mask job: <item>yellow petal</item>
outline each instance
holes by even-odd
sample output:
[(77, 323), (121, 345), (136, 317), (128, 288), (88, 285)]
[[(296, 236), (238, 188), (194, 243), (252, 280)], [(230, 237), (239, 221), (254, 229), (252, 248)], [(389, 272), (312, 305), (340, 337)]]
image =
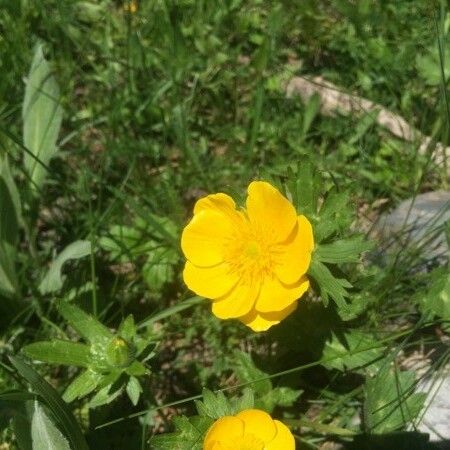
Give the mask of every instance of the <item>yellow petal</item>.
[(202, 198), (197, 201), (194, 207), (194, 214), (198, 214), (202, 211), (211, 211), (220, 212), (226, 215), (233, 215), (236, 211), (236, 206), (234, 201), (231, 197), (226, 194), (222, 193), (218, 193), (216, 194), (212, 194)]
[(278, 420), (274, 420), (277, 429), (277, 433), (274, 439), (267, 446), (266, 444), (265, 450), (295, 450), (295, 441), (294, 437), (288, 427)]
[(243, 436), (244, 432), (244, 422), (238, 418), (233, 416), (224, 416), (216, 421), (209, 429), (206, 435), (204, 442), (204, 448), (215, 448), (211, 443), (225, 441), (233, 437), (239, 437)]
[(266, 444), (274, 439), (277, 432), (277, 428), (270, 415), (263, 411), (255, 409), (248, 409), (250, 410), (245, 410), (239, 413), (235, 416), (244, 422), (244, 435), (251, 434), (260, 439)]
[(279, 246), (280, 252), (277, 259), (277, 263), (274, 270), (279, 279), (284, 283), (289, 284), (295, 283), (299, 278), (307, 272), (311, 261), (311, 254), (314, 247), (312, 228), (311, 224), (305, 216), (301, 215), (298, 218), (298, 225), (286, 242)]
[(269, 313), (283, 310), (289, 306), (297, 300), (306, 292), (309, 287), (309, 280), (305, 277), (300, 278), (296, 283), (289, 285), (280, 282), (276, 276), (266, 276), (261, 287), (255, 306), (256, 310), (261, 313)]
[(215, 299), (223, 296), (235, 286), (239, 279), (235, 273), (231, 272), (228, 264), (224, 263), (209, 267), (198, 267), (187, 260), (183, 273), (183, 279), (187, 286), (198, 295), (211, 299)]
[(181, 239), (181, 247), (186, 258), (194, 264), (198, 266), (206, 267), (218, 264), (224, 261), (224, 253), (226, 248), (233, 240), (234, 226), (231, 220), (221, 212), (212, 210), (202, 210), (193, 217), (183, 231)]
[(212, 313), (221, 319), (226, 319), (237, 318), (246, 315), (253, 307), (260, 288), (260, 286), (256, 284), (246, 284), (239, 282), (233, 290), (232, 290), (223, 297), (219, 298), (212, 303)]
[(298, 302), (295, 302), (285, 309), (281, 311), (269, 313), (260, 313), (256, 310), (252, 310), (249, 314), (238, 319), (256, 332), (262, 332), (267, 330), (274, 325), (276, 325), (294, 311), (297, 307)]
[(248, 196), (246, 204), (249, 218), (253, 226), (257, 229), (262, 230), (265, 236), (269, 241), (274, 243), (281, 242), (287, 239), (297, 222), (297, 215), (294, 207), (279, 191), (267, 182), (256, 181), (251, 183), (248, 188)]

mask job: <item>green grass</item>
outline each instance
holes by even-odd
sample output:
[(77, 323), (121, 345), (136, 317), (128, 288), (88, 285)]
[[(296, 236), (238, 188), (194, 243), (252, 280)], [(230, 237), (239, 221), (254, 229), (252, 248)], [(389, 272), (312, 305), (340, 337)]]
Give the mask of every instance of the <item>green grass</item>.
[[(227, 192), (242, 201), (248, 183), (255, 178), (287, 182), (289, 171), (310, 161), (323, 178), (323, 193), (332, 186), (351, 197), (351, 209), (359, 215), (353, 227), (416, 194), (448, 186), (445, 168), (435, 166), (411, 144), (394, 138), (367, 117), (325, 117), (317, 113), (306, 127), (309, 107), (298, 98), (285, 97), (284, 82), (294, 75), (321, 75), (334, 83), (397, 112), (423, 132), (446, 144), (449, 134), (447, 105), (441, 91), (447, 87), (446, 49), (450, 46), (445, 2), (393, 0), (378, 2), (225, 0), (141, 1), (135, 14), (126, 11), (122, 1), (104, 0), (98, 2), (59, 0), (0, 2), (0, 153), (8, 156), (22, 200), (24, 221), (19, 233), (16, 270), (19, 289), (15, 299), (3, 299), (0, 346), (1, 361), (0, 390), (23, 389), (24, 385), (6, 357), (32, 342), (60, 338), (77, 339), (57, 312), (56, 301), (72, 299), (110, 328), (117, 328), (124, 317), (133, 313), (137, 324), (193, 296), (181, 282), (182, 260), (178, 242), (180, 231), (189, 218), (196, 199), (211, 192)], [(148, 439), (155, 433), (171, 431), (174, 413), (194, 415), (194, 403), (188, 399), (201, 393), (203, 386), (215, 390), (246, 382), (235, 375), (235, 348), (251, 353), (259, 369), (274, 376), (272, 384), (304, 391), (292, 405), (276, 407), (277, 414), (290, 420), (304, 419), (357, 432), (369, 431), (367, 418), (357, 427), (353, 418), (363, 410), (366, 369), (357, 367), (342, 372), (337, 366), (317, 363), (327, 357), (326, 342), (355, 328), (381, 341), (380, 370), (423, 345), (428, 348), (436, 344), (434, 330), (450, 318), (426, 316), (419, 295), (429, 283), (429, 273), (410, 274), (421, 255), (402, 252), (381, 265), (376, 258), (368, 265), (344, 265), (341, 269), (356, 287), (352, 301), (360, 309), (350, 321), (342, 321), (333, 305), (326, 309), (319, 303), (302, 304), (298, 313), (266, 335), (255, 335), (236, 322), (219, 322), (202, 302), (142, 329), (160, 342), (150, 366), (153, 374), (143, 380), (144, 395), (134, 408), (124, 394), (106, 406), (88, 411), (85, 401), (75, 402), (74, 412), (85, 432), (91, 449), (149, 449)], [(41, 42), (60, 88), (64, 117), (59, 139), (60, 154), (51, 161), (47, 180), (36, 199), (28, 186), (23, 160), (21, 111), (27, 77), (36, 43)], [(63, 289), (44, 295), (37, 289), (52, 260), (69, 244), (80, 239), (92, 242), (92, 256), (67, 263)], [(73, 380), (75, 369), (34, 366), (61, 392)], [(314, 425), (301, 431), (301, 448), (318, 448), (330, 433)], [(0, 416), (5, 442), (18, 445), (7, 425), (9, 417), (0, 403)], [(446, 350), (436, 366), (449, 357)], [(121, 419), (105, 428), (95, 427)], [(181, 401), (175, 408), (163, 406)], [(123, 419), (139, 411), (141, 416)]]

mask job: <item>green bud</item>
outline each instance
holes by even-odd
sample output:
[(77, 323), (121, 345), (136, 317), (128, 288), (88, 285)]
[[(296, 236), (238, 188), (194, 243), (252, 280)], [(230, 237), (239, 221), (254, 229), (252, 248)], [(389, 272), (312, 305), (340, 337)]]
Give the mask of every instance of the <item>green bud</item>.
[(125, 368), (129, 366), (133, 361), (135, 356), (135, 350), (133, 346), (129, 344), (126, 340), (120, 337), (115, 337), (108, 345), (106, 351), (106, 358), (108, 363), (112, 366), (118, 368)]

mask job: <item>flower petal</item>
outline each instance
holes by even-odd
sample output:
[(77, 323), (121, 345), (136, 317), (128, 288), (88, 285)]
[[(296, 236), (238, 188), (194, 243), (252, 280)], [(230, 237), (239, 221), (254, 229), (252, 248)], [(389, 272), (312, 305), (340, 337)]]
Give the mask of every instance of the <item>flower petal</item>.
[(236, 206), (234, 201), (231, 197), (226, 194), (222, 193), (215, 193), (202, 198), (197, 201), (194, 207), (194, 214), (198, 214), (199, 212), (207, 210), (211, 210), (217, 212), (221, 212), (226, 215), (233, 214), (236, 210)]
[(256, 284), (245, 284), (240, 282), (229, 292), (223, 297), (219, 298), (212, 303), (212, 313), (221, 319), (226, 319), (237, 318), (246, 315), (253, 307), (259, 292), (260, 286)]
[(305, 216), (301, 215), (298, 218), (298, 225), (287, 241), (280, 245), (281, 253), (278, 258), (277, 263), (274, 270), (279, 279), (284, 283), (289, 284), (295, 283), (299, 278), (307, 272), (311, 261), (311, 254), (314, 247), (314, 243), (311, 223)]
[(239, 318), (239, 320), (256, 332), (266, 331), (271, 327), (279, 323), (296, 309), (298, 302), (295, 302), (285, 309), (281, 311), (269, 313), (260, 313), (254, 309), (250, 313), (243, 317)]
[(256, 228), (261, 230), (269, 241), (275, 243), (284, 241), (293, 229), (297, 222), (297, 214), (293, 205), (275, 188), (267, 182), (255, 181), (250, 184), (248, 188), (248, 196), (246, 204), (249, 218), (251, 222)]
[(199, 213), (195, 214), (183, 231), (181, 239), (181, 247), (184, 254), (189, 261), (196, 265), (204, 267), (218, 264), (224, 261), (224, 253), (225, 249), (233, 239), (234, 226), (231, 220), (225, 215), (219, 211), (209, 210), (201, 210)]
[(288, 427), (278, 420), (274, 420), (277, 429), (277, 433), (274, 439), (270, 443), (266, 445), (265, 450), (295, 450), (295, 441), (294, 437)]
[(309, 287), (309, 280), (305, 277), (300, 278), (296, 283), (288, 285), (281, 282), (274, 276), (267, 276), (264, 280), (255, 305), (256, 310), (261, 313), (267, 313), (281, 311), (286, 308), (301, 297), (306, 292)]
[(215, 299), (223, 296), (235, 286), (239, 279), (235, 273), (231, 272), (228, 264), (224, 263), (209, 267), (198, 267), (187, 260), (183, 273), (183, 279), (187, 286), (198, 295), (211, 299)]
[(251, 434), (260, 439), (266, 444), (273, 440), (277, 432), (277, 428), (270, 415), (263, 411), (254, 409), (249, 409), (240, 412), (235, 416), (244, 422), (244, 435)]
[(224, 416), (217, 420), (209, 429), (206, 435), (204, 442), (204, 447), (209, 448), (214, 442), (218, 442), (225, 441), (231, 438), (235, 437), (239, 437), (243, 436), (244, 432), (244, 422), (240, 419), (234, 416)]

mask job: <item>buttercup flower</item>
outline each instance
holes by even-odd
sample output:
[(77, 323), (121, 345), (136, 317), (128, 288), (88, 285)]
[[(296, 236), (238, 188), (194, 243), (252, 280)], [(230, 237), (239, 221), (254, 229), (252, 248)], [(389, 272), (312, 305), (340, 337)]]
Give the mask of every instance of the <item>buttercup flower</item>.
[(298, 299), (309, 289), (309, 281), (305, 275), (309, 267), (314, 244), (311, 224), (305, 216), (297, 214), (292, 204), (275, 188), (267, 182), (255, 181), (249, 185), (245, 209), (237, 209), (232, 197), (222, 193), (210, 195), (198, 200), (194, 208), (194, 216), (182, 233), (181, 246), (187, 261), (182, 275), (188, 287), (197, 294), (212, 300), (212, 312), (221, 319), (237, 318), (255, 331), (263, 331), (278, 323), (296, 309)]
[(273, 420), (268, 414), (260, 410), (250, 409), (241, 412), (234, 416), (226, 416), (219, 419), (211, 426), (206, 435), (203, 446), (203, 450), (295, 450), (295, 441), (291, 432), (284, 424), (277, 420)]

